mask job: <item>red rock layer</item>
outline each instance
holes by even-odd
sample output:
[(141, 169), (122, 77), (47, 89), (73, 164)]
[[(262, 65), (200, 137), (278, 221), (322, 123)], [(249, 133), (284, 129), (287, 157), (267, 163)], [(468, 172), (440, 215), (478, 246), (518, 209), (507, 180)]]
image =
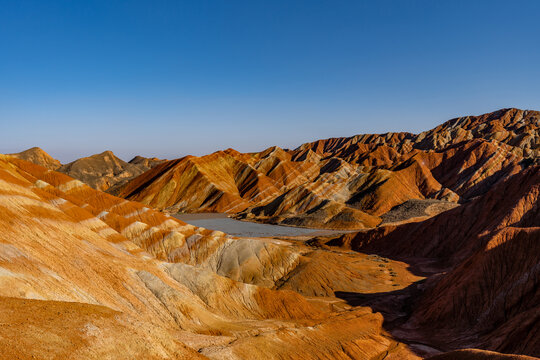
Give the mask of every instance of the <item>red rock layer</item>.
[(540, 166), (531, 166), (493, 186), (486, 194), (460, 207), (448, 211), (423, 222), (392, 226), (385, 226), (369, 231), (345, 235), (326, 244), (349, 248), (368, 253), (373, 252), (391, 257), (406, 258), (413, 262), (417, 259), (429, 259), (444, 270), (428, 280), (424, 287), (424, 293), (417, 301), (411, 316), (404, 328), (411, 334), (411, 338), (430, 338), (431, 343), (443, 348), (460, 347), (464, 345), (484, 348), (509, 353), (527, 354), (536, 356), (540, 354), (540, 268), (540, 213), (538, 207), (540, 192)]

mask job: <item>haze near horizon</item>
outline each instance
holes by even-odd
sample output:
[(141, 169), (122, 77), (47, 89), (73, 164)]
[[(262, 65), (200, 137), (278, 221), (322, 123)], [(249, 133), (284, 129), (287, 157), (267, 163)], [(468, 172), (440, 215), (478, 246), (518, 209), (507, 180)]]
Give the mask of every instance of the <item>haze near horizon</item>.
[(250, 1), (144, 2), (107, 2), (2, 2), (4, 11), (0, 15), (0, 44), (3, 50), (0, 59), (0, 99), (1, 139), (0, 153), (12, 153), (38, 145), (63, 163), (109, 149), (127, 161), (136, 154), (172, 158), (190, 154), (199, 155), (230, 147), (243, 151), (256, 151), (272, 145), (291, 147), (320, 138), (395, 131), (421, 132), (457, 116), (481, 114), (503, 108), (540, 109), (540, 92), (535, 83), (539, 76), (540, 51), (537, 46), (540, 35), (536, 22), (540, 4), (532, 1), (376, 2), (254, 2)]

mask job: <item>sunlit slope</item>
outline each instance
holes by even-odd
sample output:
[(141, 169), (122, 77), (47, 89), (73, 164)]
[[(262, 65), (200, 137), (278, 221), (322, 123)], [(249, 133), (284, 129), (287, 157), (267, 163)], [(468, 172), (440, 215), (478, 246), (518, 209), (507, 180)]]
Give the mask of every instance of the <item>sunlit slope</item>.
[(272, 359), (291, 358), (316, 359), (322, 356), (340, 359), (375, 357), (390, 353), (398, 358), (416, 358), (406, 346), (392, 339), (382, 328), (383, 317), (364, 307), (340, 313), (311, 303), (296, 292), (271, 289), (273, 281), (297, 261), (298, 252), (270, 241), (231, 238), (222, 233), (196, 228), (145, 207), (95, 190), (67, 176), (12, 157), (0, 156), (0, 301), (3, 305), (2, 349), (13, 358), (72, 358), (87, 359), (112, 358), (185, 359), (208, 357), (218, 359)]

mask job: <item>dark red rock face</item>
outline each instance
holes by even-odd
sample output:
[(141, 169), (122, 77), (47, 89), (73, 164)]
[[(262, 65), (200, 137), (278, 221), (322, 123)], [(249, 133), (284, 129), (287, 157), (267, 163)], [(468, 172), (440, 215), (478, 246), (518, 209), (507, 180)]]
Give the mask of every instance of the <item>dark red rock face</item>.
[(423, 294), (417, 298), (406, 328), (422, 333), (423, 337), (442, 347), (460, 347), (464, 345), (511, 353), (540, 355), (540, 213), (538, 207), (540, 188), (540, 166), (531, 166), (492, 187), (488, 192), (461, 206), (422, 222), (382, 227), (364, 232), (346, 235), (332, 240), (326, 244), (349, 248), (362, 252), (382, 254), (412, 263), (428, 259), (439, 267), (440, 271), (433, 270), (434, 275), (425, 283)]

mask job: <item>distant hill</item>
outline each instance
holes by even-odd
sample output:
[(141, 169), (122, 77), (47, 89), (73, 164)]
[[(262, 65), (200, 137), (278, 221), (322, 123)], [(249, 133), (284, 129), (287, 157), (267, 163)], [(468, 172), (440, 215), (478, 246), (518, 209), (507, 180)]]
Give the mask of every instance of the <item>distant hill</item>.
[(92, 187), (103, 191), (108, 190), (113, 193), (128, 181), (166, 160), (137, 156), (128, 162), (126, 162), (115, 156), (113, 152), (107, 151), (87, 157), (81, 158), (67, 164), (63, 165), (39, 147), (34, 147), (19, 153), (7, 154), (10, 156), (25, 160), (44, 167), (64, 173), (84, 182)]
[(39, 165), (47, 168), (51, 170), (57, 170), (61, 165), (60, 161), (56, 160), (47, 153), (38, 147), (34, 147), (19, 153), (8, 154), (10, 155)]
[(157, 165), (166, 161), (167, 160), (159, 159), (154, 157), (152, 158), (148, 158), (140, 156), (136, 156), (128, 162), (131, 164), (141, 166), (146, 169), (149, 169)]
[(143, 173), (164, 160), (153, 158), (136, 157), (128, 163), (115, 156), (113, 152), (108, 151), (78, 159), (70, 163), (61, 166), (57, 170), (82, 181), (94, 188), (105, 191), (106, 189), (114, 193), (114, 188), (120, 186), (131, 179)]

